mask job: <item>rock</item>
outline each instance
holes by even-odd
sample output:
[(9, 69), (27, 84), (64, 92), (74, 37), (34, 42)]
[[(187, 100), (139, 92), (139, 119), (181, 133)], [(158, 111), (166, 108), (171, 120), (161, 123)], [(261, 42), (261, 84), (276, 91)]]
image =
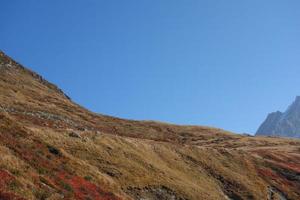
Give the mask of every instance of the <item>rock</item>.
[(96, 135), (100, 135), (102, 133), (100, 131), (96, 131)]
[(69, 133), (69, 136), (75, 138), (81, 138), (80, 134), (76, 132), (73, 132), (73, 131)]
[(48, 147), (49, 152), (55, 155), (60, 156), (61, 154), (60, 150), (52, 146), (48, 145), (47, 147)]
[(165, 186), (145, 186), (144, 188), (134, 187), (129, 186), (126, 191), (127, 193), (135, 199), (145, 199), (158, 200), (187, 200), (187, 199), (177, 194), (176, 192)]
[(300, 96), (299, 95), (290, 107), (283, 113), (279, 111), (269, 114), (265, 121), (261, 125), (256, 133), (256, 135), (277, 136), (300, 138)]
[(287, 200), (286, 196), (284, 195), (286, 194), (284, 194), (276, 188), (272, 186), (268, 186), (268, 195), (267, 200), (272, 200), (276, 199), (283, 200)]
[(86, 131), (88, 130), (84, 127), (77, 127), (77, 130), (82, 131)]

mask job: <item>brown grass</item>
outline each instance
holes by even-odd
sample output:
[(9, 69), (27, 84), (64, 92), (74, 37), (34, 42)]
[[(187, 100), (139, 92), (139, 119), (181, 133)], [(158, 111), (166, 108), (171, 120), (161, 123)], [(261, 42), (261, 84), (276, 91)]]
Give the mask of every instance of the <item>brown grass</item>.
[[(51, 199), (80, 199), (84, 198), (97, 199), (130, 199), (140, 197), (154, 198), (158, 191), (162, 191), (162, 196), (172, 195), (176, 198), (196, 200), (203, 199), (266, 199), (269, 191), (268, 186), (275, 187), (289, 199), (300, 199), (298, 175), (300, 167), (299, 140), (264, 137), (249, 137), (237, 135), (223, 130), (209, 127), (191, 126), (181, 126), (151, 121), (138, 121), (126, 120), (93, 113), (72, 102), (55, 86), (49, 83), (34, 73), (23, 68), (2, 54), (0, 59), (0, 83), (0, 171), (4, 170), (10, 174), (17, 183), (13, 188), (5, 187), (1, 193), (32, 199), (46, 198)], [(82, 189), (78, 183), (87, 186)]]

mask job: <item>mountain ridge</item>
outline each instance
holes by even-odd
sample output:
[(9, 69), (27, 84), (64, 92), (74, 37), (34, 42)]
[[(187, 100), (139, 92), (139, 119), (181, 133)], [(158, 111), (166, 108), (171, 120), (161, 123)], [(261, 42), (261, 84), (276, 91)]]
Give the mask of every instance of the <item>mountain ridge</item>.
[(265, 135), (276, 136), (289, 137), (300, 138), (300, 96), (296, 96), (296, 97), (293, 103), (288, 107), (286, 111), (282, 113), (282, 112), (279, 111), (272, 113), (269, 114), (266, 119), (259, 128), (256, 133), (256, 135)]
[(62, 90), (55, 85), (49, 82), (40, 75), (25, 67), (20, 64), (7, 55), (2, 51), (0, 49), (0, 65), (3, 69), (4, 70), (8, 70), (12, 68), (15, 69), (19, 70), (23, 70), (30, 74), (33, 77), (38, 80), (42, 83), (47, 86), (51, 89), (55, 90), (63, 95), (67, 98), (70, 99), (70, 97), (65, 94)]

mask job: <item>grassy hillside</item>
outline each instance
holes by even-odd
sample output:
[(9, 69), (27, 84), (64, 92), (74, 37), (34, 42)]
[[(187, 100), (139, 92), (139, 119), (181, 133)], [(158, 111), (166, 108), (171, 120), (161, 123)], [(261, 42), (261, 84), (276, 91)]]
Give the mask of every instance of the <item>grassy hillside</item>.
[(0, 199), (57, 199), (100, 200), (135, 199), (179, 200), (258, 199), (300, 199), (300, 140), (284, 139), (272, 137), (250, 137), (237, 135), (220, 129), (196, 126), (182, 126), (150, 121), (138, 121), (126, 120), (93, 113), (76, 104), (58, 88), (35, 73), (21, 66), (2, 53), (0, 55)]

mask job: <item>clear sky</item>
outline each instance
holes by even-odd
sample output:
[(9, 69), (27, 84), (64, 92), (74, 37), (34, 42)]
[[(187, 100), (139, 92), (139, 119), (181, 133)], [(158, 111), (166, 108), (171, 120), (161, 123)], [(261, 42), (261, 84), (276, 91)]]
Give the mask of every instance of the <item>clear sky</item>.
[(150, 119), (182, 124), (208, 125), (222, 128), (232, 131), (254, 133), (269, 111), (284, 110), (300, 92), (300, 0), (292, 0), (142, 0), (50, 0), (46, 1), (34, 0), (1, 0), (0, 25), (0, 49), (26, 66), (32, 69), (60, 87), (76, 102), (95, 112), (131, 119)]

